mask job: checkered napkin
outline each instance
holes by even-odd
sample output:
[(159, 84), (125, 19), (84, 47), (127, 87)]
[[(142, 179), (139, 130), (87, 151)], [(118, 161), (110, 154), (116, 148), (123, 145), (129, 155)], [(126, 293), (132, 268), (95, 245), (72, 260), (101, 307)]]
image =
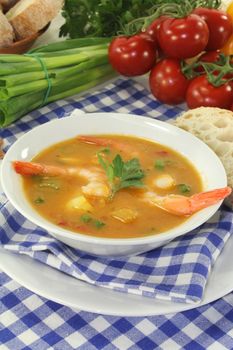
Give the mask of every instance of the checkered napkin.
[[(33, 258), (89, 283), (119, 291), (141, 295), (154, 298), (179, 302), (194, 303), (202, 299), (206, 283), (212, 267), (232, 232), (233, 213), (224, 207), (209, 221), (197, 229), (175, 240), (164, 247), (133, 257), (112, 259), (92, 256), (67, 246), (53, 238), (48, 233), (29, 222), (14, 209), (3, 195), (1, 199), (0, 226), (0, 244), (6, 249), (22, 254), (26, 254)], [(181, 108), (171, 108), (160, 104), (151, 97), (146, 89), (133, 81), (120, 79), (93, 94), (75, 100), (71, 99), (52, 104), (27, 116), (17, 123), (2, 132), (3, 136), (9, 145), (25, 131), (37, 125), (52, 119), (66, 116), (76, 107), (86, 112), (107, 111), (128, 112), (155, 117), (164, 120), (171, 118), (180, 112)]]

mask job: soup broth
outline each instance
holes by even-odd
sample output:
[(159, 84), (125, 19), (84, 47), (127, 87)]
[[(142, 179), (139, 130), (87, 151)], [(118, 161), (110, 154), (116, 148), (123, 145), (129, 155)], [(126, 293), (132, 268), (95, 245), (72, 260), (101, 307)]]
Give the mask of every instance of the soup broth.
[[(56, 225), (72, 231), (95, 236), (113, 238), (135, 238), (155, 234), (159, 234), (183, 223), (188, 218), (171, 214), (157, 207), (146, 198), (147, 192), (161, 196), (165, 196), (171, 194), (192, 195), (203, 190), (202, 182), (199, 174), (191, 163), (180, 154), (169, 148), (148, 140), (130, 136), (112, 135), (101, 135), (95, 137), (93, 142), (78, 137), (53, 145), (33, 158), (32, 162), (53, 166), (63, 170), (64, 174), (47, 175), (23, 176), (23, 184), (26, 195), (34, 209), (42, 216)], [(125, 178), (124, 182), (118, 175), (124, 161)], [(131, 174), (134, 170), (136, 175), (132, 183)], [(133, 183), (138, 187), (127, 186)]]

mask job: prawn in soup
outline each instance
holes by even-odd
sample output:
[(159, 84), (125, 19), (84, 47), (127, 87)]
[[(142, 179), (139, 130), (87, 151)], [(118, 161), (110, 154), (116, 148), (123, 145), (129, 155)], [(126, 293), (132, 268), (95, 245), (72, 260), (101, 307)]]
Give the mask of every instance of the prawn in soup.
[(33, 207), (39, 214), (51, 222), (63, 228), (88, 235), (112, 238), (131, 238), (159, 234), (183, 223), (192, 212), (190, 205), (184, 210), (186, 203), (191, 202), (195, 195), (203, 190), (202, 182), (199, 174), (192, 164), (180, 154), (173, 150), (149, 140), (130, 136), (112, 135), (99, 135), (97, 136), (80, 136), (54, 145), (46, 149), (33, 158), (32, 162), (14, 162), (14, 169), (23, 176), (23, 184), (26, 196)]

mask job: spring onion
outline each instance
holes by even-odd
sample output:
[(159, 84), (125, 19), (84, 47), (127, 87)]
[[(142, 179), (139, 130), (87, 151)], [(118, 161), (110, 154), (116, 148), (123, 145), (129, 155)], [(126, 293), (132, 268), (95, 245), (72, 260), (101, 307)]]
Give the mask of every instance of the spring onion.
[[(51, 102), (71, 96), (87, 90), (111, 78), (115, 75), (108, 61), (107, 48), (111, 38), (82, 38), (80, 39), (73, 39), (43, 46), (32, 50), (25, 55), (0, 55), (0, 127), (4, 127), (14, 122), (19, 118), (33, 110)], [(48, 92), (48, 85), (50, 88)]]

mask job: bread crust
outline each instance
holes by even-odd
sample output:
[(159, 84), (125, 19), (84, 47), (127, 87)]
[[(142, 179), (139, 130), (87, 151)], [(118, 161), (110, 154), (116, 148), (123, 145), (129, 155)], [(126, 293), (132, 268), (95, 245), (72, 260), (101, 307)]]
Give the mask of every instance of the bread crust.
[(28, 37), (39, 31), (47, 25), (58, 13), (61, 9), (63, 5), (63, 0), (35, 0), (30, 3), (26, 8), (16, 15), (15, 14), (19, 6), (23, 4), (24, 0), (20, 0), (7, 14), (7, 18), (8, 18), (15, 31), (17, 39), (23, 39)]
[[(228, 185), (233, 189), (233, 111), (212, 107), (201, 107), (182, 113), (173, 123), (173, 124), (193, 134), (204, 142), (215, 152), (222, 162), (227, 174)], [(233, 210), (233, 193), (225, 199), (225, 203)]]
[(13, 43), (14, 39), (14, 32), (12, 27), (3, 13), (0, 10), (0, 48), (3, 48), (8, 47)]
[(4, 12), (8, 10), (18, 2), (20, 0), (0, 0), (0, 7), (1, 5), (3, 9), (4, 11)]

